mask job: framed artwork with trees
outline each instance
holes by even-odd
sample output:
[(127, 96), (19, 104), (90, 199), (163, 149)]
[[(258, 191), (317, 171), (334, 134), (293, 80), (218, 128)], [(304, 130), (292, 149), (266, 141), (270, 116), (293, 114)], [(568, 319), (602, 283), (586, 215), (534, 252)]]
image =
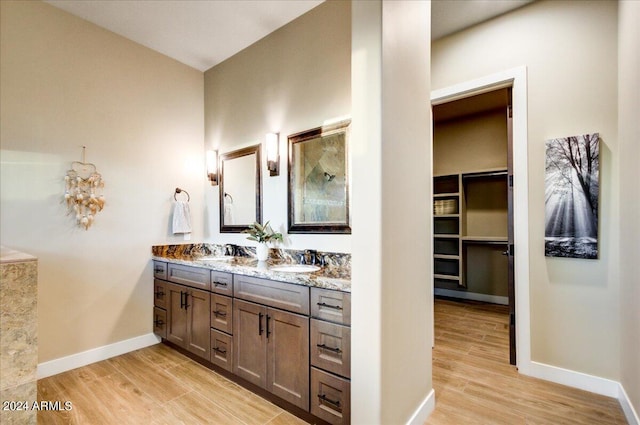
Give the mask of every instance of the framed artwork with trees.
[(545, 208), (545, 255), (551, 257), (564, 257), (590, 259), (598, 259), (598, 216), (599, 194), (599, 133), (582, 135), (546, 140)]

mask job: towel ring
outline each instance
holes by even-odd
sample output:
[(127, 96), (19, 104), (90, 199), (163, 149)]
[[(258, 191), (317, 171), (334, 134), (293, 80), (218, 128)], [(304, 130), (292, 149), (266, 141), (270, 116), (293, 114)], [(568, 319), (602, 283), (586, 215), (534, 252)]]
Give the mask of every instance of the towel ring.
[(176, 195), (183, 192), (184, 193), (187, 195), (187, 202), (191, 201), (190, 200), (190, 196), (189, 193), (185, 190), (178, 188), (176, 188), (175, 191), (174, 196), (174, 200), (178, 201)]

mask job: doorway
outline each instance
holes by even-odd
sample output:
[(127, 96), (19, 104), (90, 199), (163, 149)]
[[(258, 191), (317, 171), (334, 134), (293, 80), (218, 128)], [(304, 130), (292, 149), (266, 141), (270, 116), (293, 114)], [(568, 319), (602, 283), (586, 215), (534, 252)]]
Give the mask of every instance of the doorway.
[[(435, 286), (446, 286), (437, 290), (454, 291), (469, 294), (468, 286), (479, 273), (467, 273), (470, 260), (473, 267), (487, 262), (482, 260), (482, 254), (494, 262), (506, 264), (509, 271), (506, 292), (503, 285), (498, 295), (492, 293), (486, 301), (509, 304), (510, 344), (511, 348), (510, 359), (525, 374), (530, 367), (528, 248), (528, 238), (526, 88), (526, 67), (521, 67), (432, 92), (432, 104), (436, 123), (448, 114), (469, 115), (486, 113), (489, 109), (502, 109), (505, 132), (513, 135), (505, 144), (512, 147), (501, 164), (473, 152), (469, 156), (479, 164), (460, 168), (459, 172), (453, 174), (452, 169), (443, 170), (434, 162), (434, 195), (440, 194), (441, 202), (434, 206), (442, 216), (434, 216), (434, 233), (454, 232), (457, 224), (459, 239), (472, 236), (465, 241), (460, 240), (458, 251), (442, 254), (443, 245), (455, 251), (454, 244), (445, 237), (434, 241), (435, 253), (441, 252), (439, 259), (434, 258), (434, 280)], [(501, 201), (507, 213), (483, 215), (481, 202), (496, 192), (506, 193), (506, 198)], [(470, 218), (465, 216), (468, 191), (476, 192), (476, 199), (471, 199), (472, 207), (479, 207), (480, 215), (473, 211)], [(453, 182), (452, 175), (457, 175), (458, 192), (446, 192), (442, 187)], [(452, 194), (458, 193), (456, 213), (455, 198), (448, 197), (447, 193)], [(500, 234), (495, 232), (495, 224), (500, 224), (502, 230)], [(501, 260), (496, 260), (496, 254), (504, 254)], [(434, 161), (438, 161), (438, 153), (434, 151)], [(485, 228), (477, 227), (477, 223), (485, 223)], [(437, 181), (438, 177), (449, 182)]]

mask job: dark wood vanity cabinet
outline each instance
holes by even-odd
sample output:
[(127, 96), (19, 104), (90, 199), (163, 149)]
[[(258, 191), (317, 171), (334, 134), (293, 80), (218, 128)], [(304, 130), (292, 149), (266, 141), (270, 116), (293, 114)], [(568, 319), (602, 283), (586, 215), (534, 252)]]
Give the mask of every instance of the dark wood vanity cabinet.
[(317, 288), (311, 288), (310, 296), (311, 302), (310, 353), (311, 362), (310, 413), (332, 424), (343, 425), (350, 423), (350, 372), (351, 354), (350, 345), (351, 341), (350, 330), (351, 307), (350, 294), (342, 292)]
[(342, 292), (199, 268), (154, 261), (154, 332), (163, 338), (207, 360), (213, 364), (332, 424), (350, 424), (350, 294)]

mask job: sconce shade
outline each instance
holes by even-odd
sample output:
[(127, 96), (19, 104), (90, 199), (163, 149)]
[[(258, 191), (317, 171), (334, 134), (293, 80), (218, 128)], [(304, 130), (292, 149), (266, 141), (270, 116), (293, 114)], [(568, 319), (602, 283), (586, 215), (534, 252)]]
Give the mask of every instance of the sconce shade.
[(206, 153), (206, 158), (207, 176), (212, 186), (218, 185), (218, 152), (214, 150), (208, 150)]
[(267, 167), (270, 173), (270, 176), (279, 176), (279, 133), (267, 133), (266, 136)]

